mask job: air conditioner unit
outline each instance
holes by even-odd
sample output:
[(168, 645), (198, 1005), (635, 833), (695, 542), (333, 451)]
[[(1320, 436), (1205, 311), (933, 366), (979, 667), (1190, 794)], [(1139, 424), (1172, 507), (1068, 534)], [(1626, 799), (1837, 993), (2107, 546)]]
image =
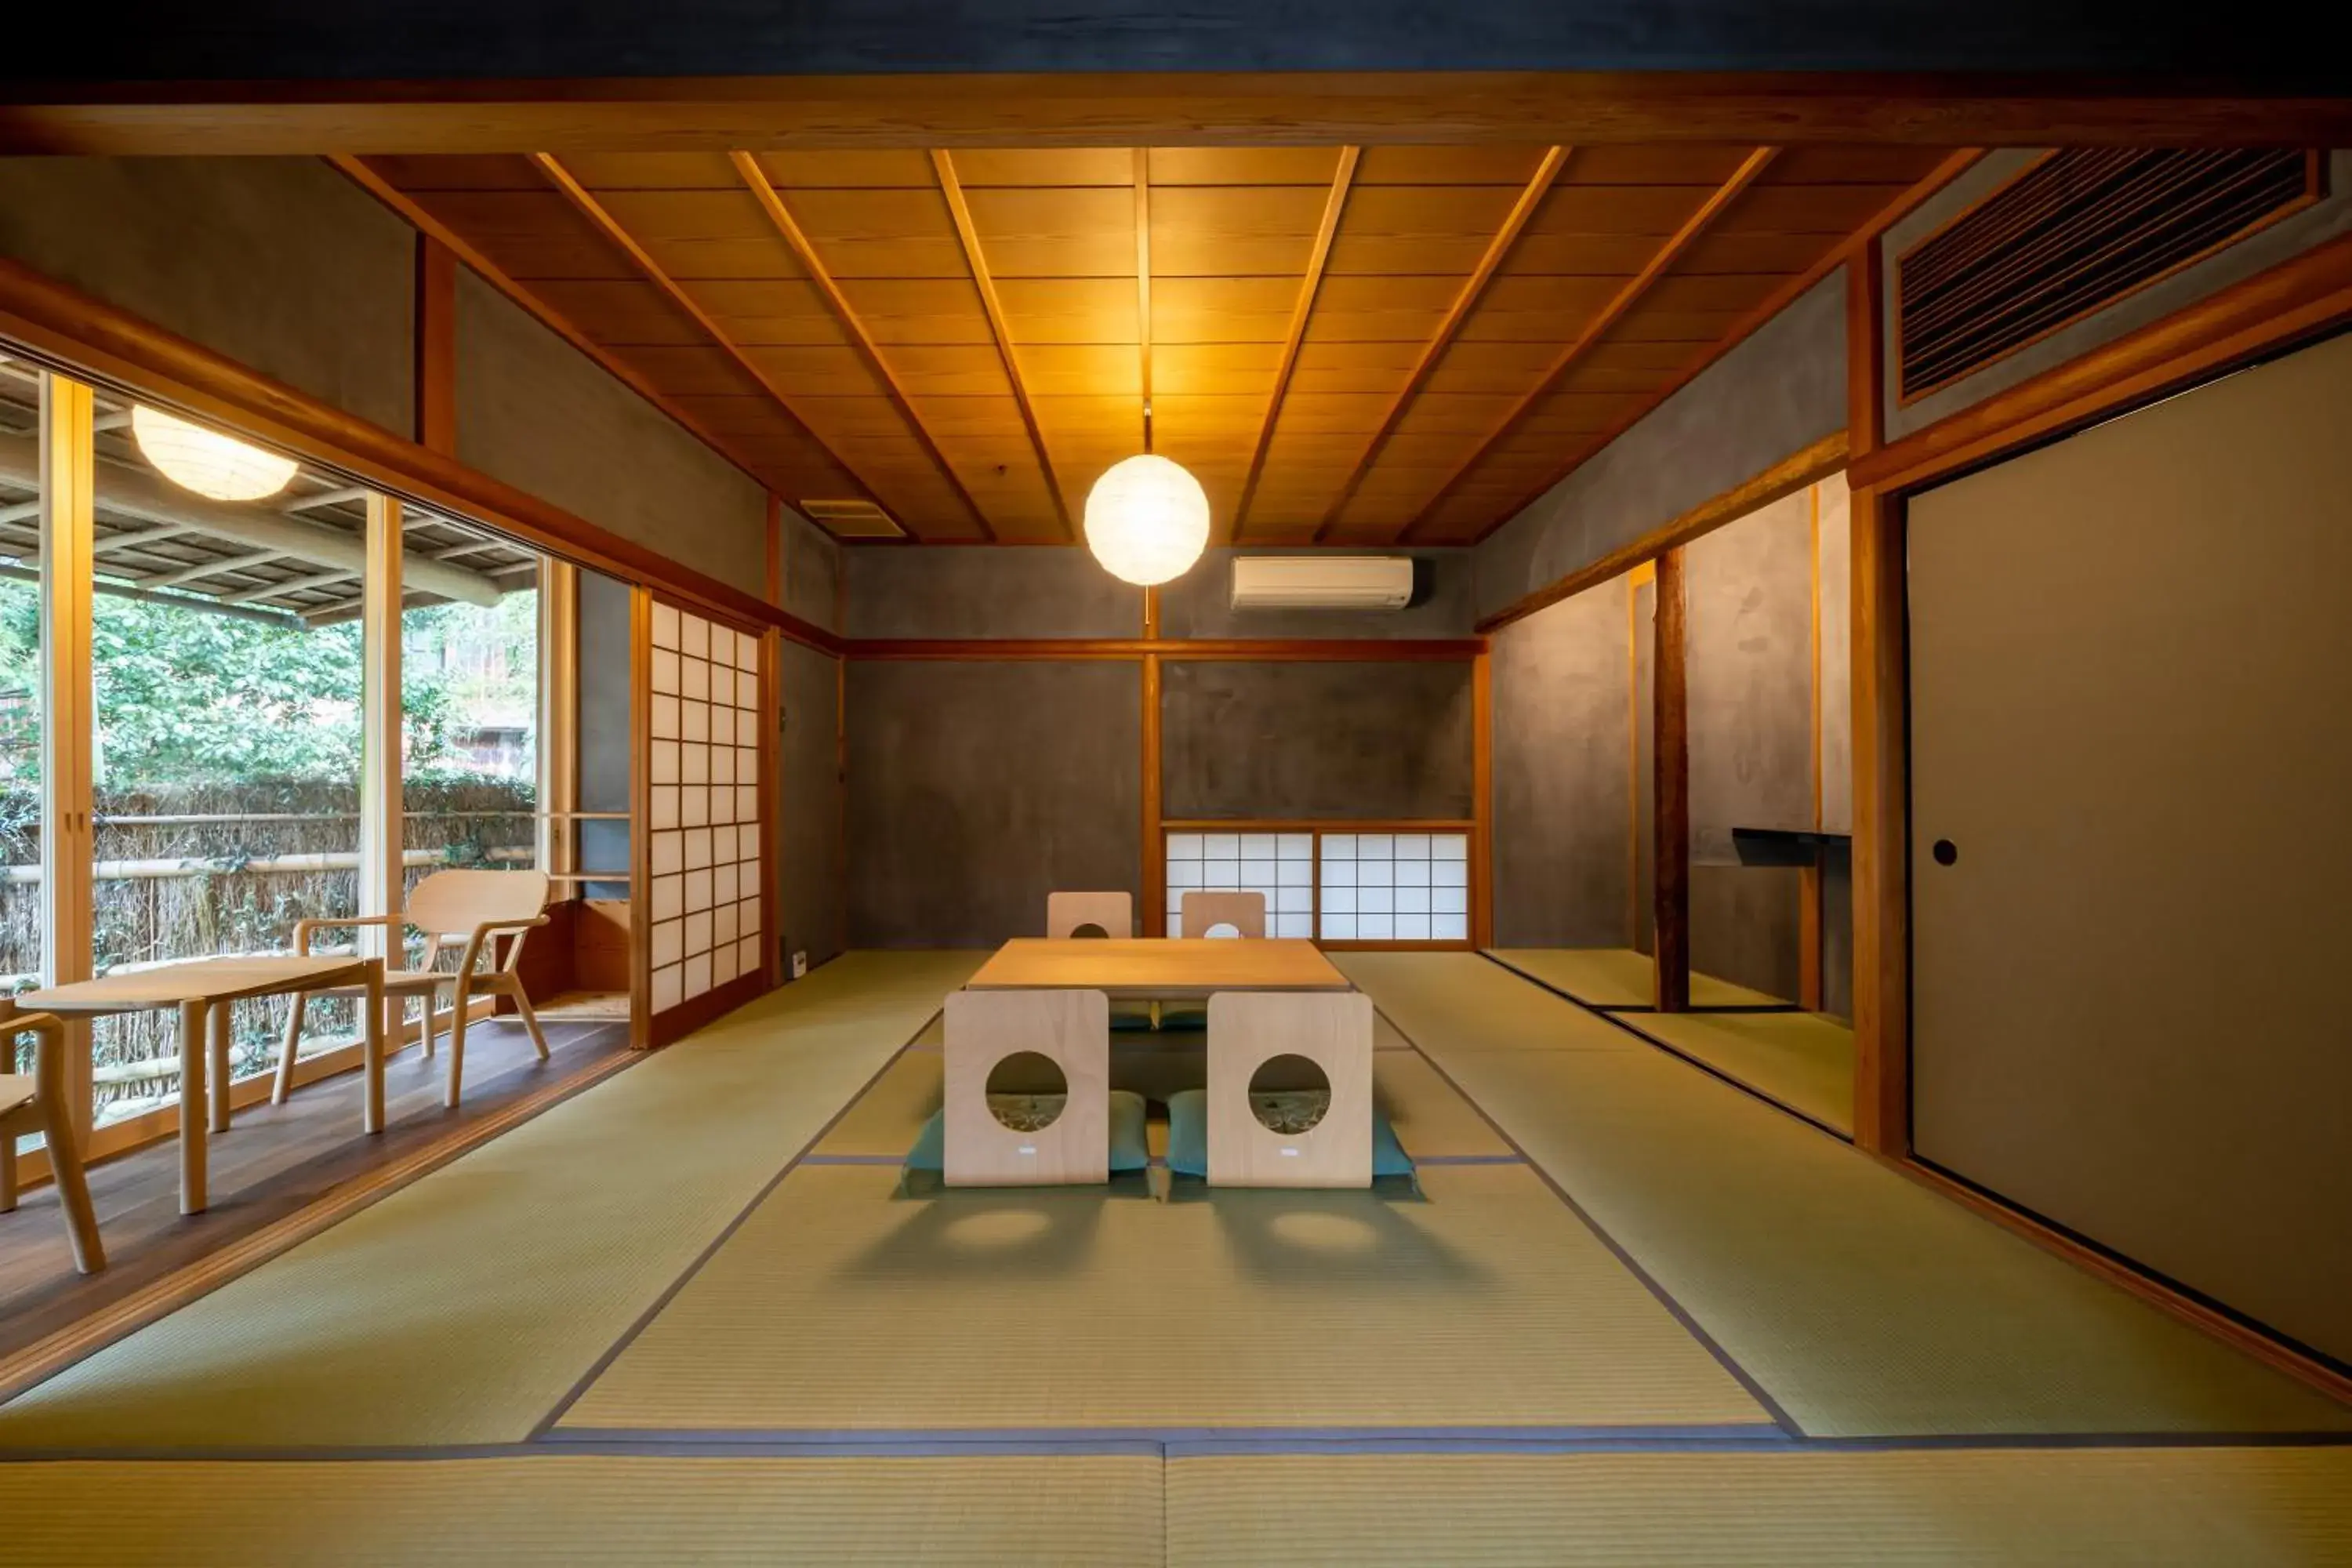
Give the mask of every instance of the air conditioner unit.
[(1410, 603), (1414, 587), (1414, 562), (1411, 557), (1314, 554), (1296, 556), (1244, 555), (1233, 558), (1231, 601), (1234, 610), (1273, 609), (1401, 610)]

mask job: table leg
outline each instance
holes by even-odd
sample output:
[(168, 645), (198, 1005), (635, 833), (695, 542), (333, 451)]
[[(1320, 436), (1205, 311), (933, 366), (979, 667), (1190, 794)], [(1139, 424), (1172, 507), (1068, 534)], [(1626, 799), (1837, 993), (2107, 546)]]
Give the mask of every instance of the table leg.
[(363, 1130), (370, 1134), (384, 1131), (385, 1118), (384, 1059), (386, 1046), (385, 1026), (384, 964), (381, 959), (369, 962), (362, 1002), (364, 1079), (363, 1099)]
[(208, 1045), (208, 1063), (210, 1131), (225, 1132), (230, 1130), (231, 1113), (230, 1097), (233, 1005), (226, 1001), (214, 1005), (209, 1011)]
[(181, 1214), (201, 1214), (207, 1206), (206, 1186), (207, 1004), (199, 998), (180, 1004), (179, 1034), (181, 1077), (179, 1103)]

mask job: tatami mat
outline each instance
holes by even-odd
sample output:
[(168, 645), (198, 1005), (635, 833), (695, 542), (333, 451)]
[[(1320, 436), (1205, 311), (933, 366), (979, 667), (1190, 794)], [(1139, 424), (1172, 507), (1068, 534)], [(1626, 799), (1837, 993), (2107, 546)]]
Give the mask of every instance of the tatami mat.
[(1766, 1414), (1524, 1164), (1424, 1167), (1425, 1202), (1360, 1192), (1220, 1191), (1171, 1204), (1096, 1189), (964, 1191), (894, 1200), (895, 1172), (855, 1165), (805, 1165), (789, 1176), (562, 1418), (562, 1428), (829, 1432), (853, 1430), (1707, 1426), (1765, 1423)]
[[(1654, 1004), (1654, 970), (1652, 957), (1633, 949), (1490, 949), (1493, 957), (1533, 979), (1591, 1006), (1610, 1009), (1649, 1009)], [(1766, 993), (1696, 972), (1692, 973), (1690, 1004), (1698, 1008), (1783, 1007), (1790, 1004)]]
[(1629, 1014), (1624, 1021), (1635, 1029), (1840, 1133), (1851, 1135), (1855, 1041), (1851, 1026), (1823, 1015), (1798, 1012), (1768, 1013)]
[(2263, 1432), (2352, 1428), (2352, 1412), (1845, 1146), (1471, 953), (1336, 954), (1339, 965), (1811, 1435)]
[(0, 1446), (22, 1450), (474, 1443), (520, 1440), (978, 964), (971, 954), (862, 953), (847, 956), (577, 1096), (0, 1407)]
[(1676, 1565), (1968, 1564), (2294, 1568), (2352, 1562), (2352, 1448), (1980, 1451), (1303, 1456), (1178, 1458), (1167, 1467), (1169, 1568), (1270, 1563), (1354, 1565)]
[(88, 1568), (300, 1568), (304, 1565), (548, 1564), (1155, 1564), (1162, 1554), (1161, 1461), (1151, 1456), (741, 1458), (561, 1456), (359, 1462), (18, 1463), (0, 1465), (0, 1505), (12, 1562)]

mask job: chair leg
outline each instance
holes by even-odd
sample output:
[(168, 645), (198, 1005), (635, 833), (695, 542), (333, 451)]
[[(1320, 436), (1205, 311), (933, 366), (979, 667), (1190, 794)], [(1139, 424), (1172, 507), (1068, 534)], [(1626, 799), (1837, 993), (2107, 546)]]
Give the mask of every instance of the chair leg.
[(453, 1015), (449, 1033), (449, 1045), (444, 1107), (454, 1110), (459, 1106), (468, 997), (467, 978), (460, 974), (454, 987)]
[(437, 989), (427, 988), (420, 995), (420, 1042), (422, 1058), (431, 1059), (436, 1053), (436, 1031), (435, 1014), (437, 998)]
[(18, 1206), (19, 1183), (17, 1142), (18, 1134), (12, 1131), (0, 1131), (0, 1213), (14, 1213)]
[(507, 993), (515, 1002), (518, 1014), (532, 1041), (539, 1059), (542, 1061), (549, 1059), (550, 1049), (532, 1005), (520, 981), (514, 983)]
[(305, 994), (295, 993), (291, 997), (271, 1099), (273, 1104), (283, 1105), (291, 1092), (299, 1038), (303, 1023), (306, 999)]
[[(45, 1106), (47, 1145), (50, 1153), (53, 1177), (67, 1220), (77, 1271), (85, 1274), (96, 1273), (107, 1265), (81, 1158), (74, 1144), (75, 1131), (63, 1106)], [(14, 1136), (7, 1138), (13, 1164)]]

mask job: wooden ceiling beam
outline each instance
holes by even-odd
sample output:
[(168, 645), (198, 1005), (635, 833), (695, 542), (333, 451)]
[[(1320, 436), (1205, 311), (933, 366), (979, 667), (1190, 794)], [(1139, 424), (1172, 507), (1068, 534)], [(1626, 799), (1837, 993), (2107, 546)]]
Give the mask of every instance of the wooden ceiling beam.
[(1408, 377), (1393, 397), (1364, 452), (1313, 534), (1315, 543), (1326, 540), (1386, 448), (1408, 408), (1422, 391), (1495, 274), (1551, 188), (1571, 149), (1565, 145), (1552, 145), (1548, 150), (1419, 355)]
[(1453, 471), (1420, 511), (1393, 539), (1408, 542), (1434, 511), (1494, 448), (1511, 435), (1533, 409), (1581, 358), (1637, 304), (1649, 289), (1674, 266), (1723, 211), (1765, 171), (1780, 149), (1762, 145), (1750, 153), (1724, 182), (1666, 240), (1552, 362), (1537, 383), (1515, 403), (1502, 421)]
[(1362, 148), (1349, 145), (1341, 147), (1339, 160), (1315, 237), (1278, 363), (1273, 386), (1227, 537), (1238, 541), (1266, 461), (1272, 439), (1320, 289), (1328, 256), (1348, 202)]
[(947, 202), (968, 268), (978, 291), (1030, 442), (1065, 533), (1074, 542), (1078, 537), (1016, 356), (1011, 330), (950, 153), (944, 150), (931, 150), (930, 158), (940, 190)]
[(1851, 258), (1984, 156), (1985, 148), (1966, 148), (1954, 151), (1844, 240), (1832, 247), (1805, 270), (1790, 278), (1713, 342), (1705, 346), (1663, 387), (1585, 442), (1579, 453), (1487, 522), (1472, 542), (1481, 541), (1543, 496), (1591, 458), (1614, 441), (1771, 319), (1829, 276), (1845, 267)]
[(884, 386), (888, 400), (943, 479), (971, 513), (984, 537), (992, 542), (998, 537), (992, 521), (956, 473), (910, 402), (901, 383), (879, 351), (877, 345), (754, 154), (740, 150), (729, 153), (730, 162), (816, 287), (870, 371)]
[[(422, 234), (439, 243), (478, 277), (758, 483), (768, 489), (775, 489), (775, 475), (736, 449), (726, 437), (669, 399), (635, 367), (598, 342), (589, 331), (506, 272), (453, 228), (355, 156), (329, 155), (328, 163)], [(322, 498), (312, 498), (306, 504), (324, 504)]]

